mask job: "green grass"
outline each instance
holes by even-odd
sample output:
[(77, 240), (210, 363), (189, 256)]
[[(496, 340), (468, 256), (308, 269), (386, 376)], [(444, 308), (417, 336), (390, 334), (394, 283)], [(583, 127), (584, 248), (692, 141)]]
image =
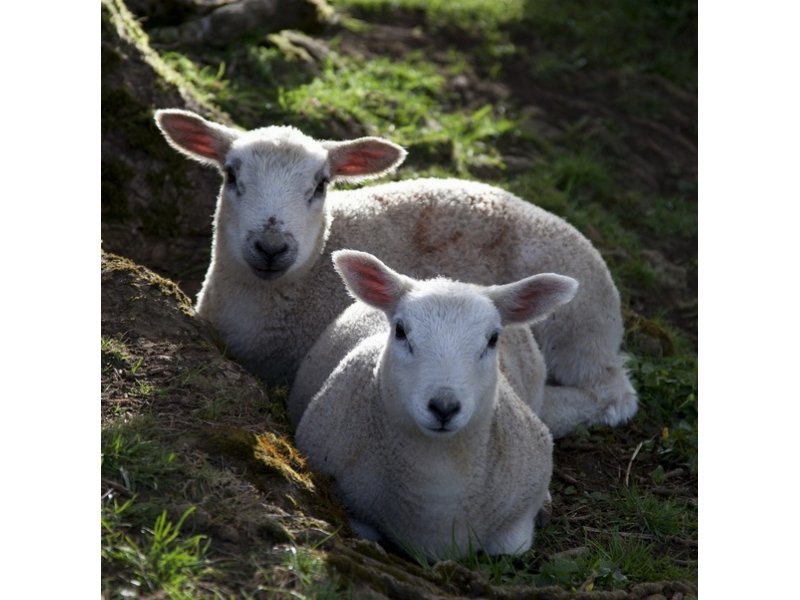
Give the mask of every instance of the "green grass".
[(165, 62), (173, 68), (177, 73), (197, 87), (206, 99), (221, 106), (232, 101), (236, 98), (236, 94), (231, 83), (225, 78), (226, 62), (220, 62), (215, 68), (208, 65), (199, 65), (186, 56), (178, 52), (165, 52), (162, 56)]
[(495, 142), (516, 124), (501, 111), (488, 104), (471, 110), (464, 110), (456, 93), (448, 88), (447, 81), (465, 68), (464, 55), (454, 50), (443, 54), (445, 63), (433, 65), (421, 52), (410, 51), (402, 58), (362, 58), (337, 55), (320, 65), (310, 65), (286, 55), (278, 47), (266, 42), (233, 50), (227, 53), (216, 51), (205, 53), (201, 62), (179, 52), (171, 51), (164, 54), (165, 62), (195, 87), (207, 100), (215, 102), (248, 128), (271, 124), (293, 124), (307, 133), (325, 139), (340, 130), (341, 136), (370, 135), (384, 136), (410, 149), (409, 164), (419, 170), (429, 171), (441, 167), (465, 176), (473, 167), (502, 165)]
[(178, 600), (197, 598), (196, 591), (203, 585), (202, 581), (215, 574), (210, 562), (206, 557), (208, 543), (203, 535), (182, 535), (181, 530), (194, 508), (187, 509), (175, 524), (167, 517), (167, 511), (162, 511), (151, 527), (136, 528), (127, 521), (127, 513), (134, 503), (132, 499), (121, 504), (114, 500), (105, 500), (102, 505), (101, 526), (101, 553), (104, 575), (103, 588), (109, 593), (112, 588), (122, 597), (137, 597), (141, 594), (162, 593), (168, 598)]
[(658, 437), (645, 442), (645, 450), (655, 449), (667, 465), (686, 466), (693, 472), (697, 472), (698, 458), (698, 371), (697, 357), (690, 352), (686, 352), (660, 358), (634, 357), (629, 364), (635, 385), (639, 393), (641, 408), (637, 420), (651, 431), (661, 431)]
[(552, 160), (538, 164), (530, 173), (523, 174), (511, 180), (507, 187), (514, 193), (564, 218), (590, 239), (603, 254), (625, 301), (632, 293), (643, 294), (653, 292), (656, 288), (657, 278), (652, 265), (643, 252), (643, 242), (635, 229), (624, 227), (615, 213), (614, 187), (607, 168), (585, 155), (576, 155), (557, 152)]
[(148, 433), (153, 427), (143, 419), (139, 419), (135, 424), (119, 423), (101, 431), (102, 477), (121, 483), (132, 494), (146, 489), (157, 490), (163, 478), (179, 471), (174, 452), (149, 439)]
[(104, 372), (112, 368), (128, 368), (134, 360), (131, 356), (123, 338), (101, 336), (101, 367)]
[(280, 107), (303, 123), (309, 132), (322, 135), (337, 123), (352, 128), (355, 123), (365, 134), (389, 137), (394, 141), (409, 148), (415, 164), (430, 163), (451, 164), (458, 173), (465, 174), (472, 165), (500, 164), (498, 155), (490, 142), (513, 127), (513, 122), (501, 116), (489, 105), (473, 111), (454, 110), (452, 95), (446, 88), (446, 80), (442, 72), (417, 53), (411, 53), (402, 60), (380, 58), (364, 62), (357, 60), (328, 61), (319, 76), (309, 83), (292, 88), (282, 88), (279, 97)]
[[(471, 570), (481, 572), (490, 583), (497, 585), (531, 585), (540, 586), (557, 585), (571, 590), (616, 589), (635, 582), (677, 579), (690, 579), (694, 576), (691, 571), (676, 565), (669, 557), (659, 550), (655, 541), (612, 531), (607, 535), (584, 533), (584, 545), (575, 552), (562, 553), (539, 563), (539, 551), (535, 548), (519, 556), (494, 556), (473, 552), (458, 562)], [(653, 510), (647, 514), (651, 519), (657, 511)]]
[(438, 28), (447, 27), (460, 29), (475, 34), (491, 35), (502, 27), (519, 20), (523, 16), (524, 6), (523, 0), (462, 0), (455, 2), (444, 0), (332, 0), (331, 4), (337, 8), (368, 16), (387, 14), (396, 14), (400, 12), (419, 12), (423, 14), (427, 25)]
[(658, 498), (646, 492), (633, 488), (621, 490), (619, 499), (617, 500), (620, 512), (628, 517), (637, 530), (643, 531), (658, 538), (679, 535), (687, 529), (688, 510), (685, 503), (669, 499)]
[(693, 573), (674, 564), (672, 560), (658, 551), (654, 543), (646, 540), (622, 536), (615, 532), (603, 539), (585, 538), (586, 545), (574, 553), (568, 553), (556, 556), (542, 564), (535, 578), (537, 585), (558, 585), (570, 590), (590, 591), (594, 589), (617, 589), (636, 582), (691, 578)]
[(598, 4), (584, 0), (527, 0), (524, 9), (524, 17), (519, 23), (522, 31), (534, 32), (541, 41), (542, 49), (537, 59), (539, 75), (574, 70), (604, 68), (619, 69), (630, 72), (656, 74), (673, 80), (696, 85), (697, 55), (696, 43), (697, 29), (697, 8), (695, 3), (678, 0), (621, 0), (611, 3)]
[(186, 474), (192, 468), (178, 459), (175, 452), (155, 437), (159, 427), (155, 418), (141, 412), (134, 417), (127, 416), (119, 418), (101, 431), (101, 474), (104, 493), (101, 499), (101, 545), (102, 585), (104, 598), (162, 597), (178, 600), (200, 598), (223, 598), (216, 590), (215, 580), (217, 572), (207, 555), (210, 542), (207, 536), (184, 533), (196, 509), (184, 501), (184, 495), (203, 486), (203, 473), (198, 471), (188, 478)]
[(268, 585), (260, 586), (259, 591), (263, 591), (273, 595), (277, 598), (286, 597), (313, 600), (345, 600), (353, 597), (352, 590), (342, 581), (329, 571), (325, 559), (325, 553), (320, 551), (315, 547), (310, 548), (294, 546), (290, 546), (284, 552), (282, 562), (265, 575), (268, 579), (284, 578), (288, 575), (293, 581), (291, 590)]

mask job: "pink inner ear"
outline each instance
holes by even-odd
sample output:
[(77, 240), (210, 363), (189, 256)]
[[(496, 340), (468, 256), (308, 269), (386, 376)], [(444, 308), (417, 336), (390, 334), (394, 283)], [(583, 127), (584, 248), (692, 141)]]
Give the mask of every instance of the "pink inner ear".
[(343, 152), (341, 157), (337, 157), (333, 166), (336, 174), (347, 176), (367, 175), (380, 172), (390, 167), (396, 158), (396, 151), (392, 148), (381, 143), (364, 142), (353, 148)]
[(187, 120), (179, 117), (169, 118), (168, 126), (168, 130), (178, 144), (190, 151), (203, 156), (217, 160), (221, 160), (219, 144), (219, 140), (215, 137), (203, 126), (191, 120)]
[(390, 281), (386, 279), (380, 271), (370, 264), (357, 261), (352, 261), (349, 266), (352, 274), (358, 287), (357, 292), (363, 300), (381, 307), (388, 307), (394, 302), (393, 287)]
[(338, 174), (345, 175), (358, 175), (367, 172), (371, 172), (367, 169), (369, 162), (366, 157), (358, 155), (352, 155), (348, 156), (349, 162), (338, 166), (336, 170)]
[(510, 320), (526, 321), (543, 315), (572, 298), (564, 296), (570, 292), (570, 285), (564, 281), (539, 279), (517, 288), (516, 293), (506, 303), (505, 310)]
[(507, 306), (507, 310), (510, 317), (515, 320), (526, 320), (539, 311), (539, 307), (541, 303), (541, 295), (547, 291), (542, 290), (540, 286), (524, 286), (516, 295), (513, 302)]
[(210, 135), (195, 132), (191, 136), (187, 136), (185, 144), (195, 152), (204, 156), (214, 158), (218, 158), (219, 154), (214, 144), (215, 140)]

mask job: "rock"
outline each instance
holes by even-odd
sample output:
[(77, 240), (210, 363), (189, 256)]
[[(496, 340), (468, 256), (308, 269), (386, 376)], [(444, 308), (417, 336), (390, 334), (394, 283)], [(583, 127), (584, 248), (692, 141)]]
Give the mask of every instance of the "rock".
[(103, 247), (108, 251), (121, 253), (177, 281), (191, 295), (198, 291), (207, 265), (210, 250), (211, 222), (220, 176), (213, 170), (184, 159), (168, 146), (154, 124), (153, 113), (156, 108), (173, 107), (190, 109), (210, 118), (231, 124), (229, 117), (203, 99), (150, 48), (147, 36), (121, 0), (103, 0), (101, 4), (101, 135), (101, 232)]

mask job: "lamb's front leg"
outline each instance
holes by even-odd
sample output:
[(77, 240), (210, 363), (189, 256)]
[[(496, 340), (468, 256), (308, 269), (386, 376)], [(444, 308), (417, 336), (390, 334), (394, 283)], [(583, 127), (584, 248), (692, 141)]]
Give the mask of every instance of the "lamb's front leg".
[(509, 554), (521, 554), (530, 549), (533, 543), (534, 535), (534, 528), (535, 516), (533, 508), (527, 510), (519, 517), (501, 529), (497, 531), (487, 540), (483, 546), (483, 550), (490, 555)]
[(535, 523), (535, 528), (541, 529), (549, 525), (552, 517), (552, 497), (548, 489), (543, 505), (536, 514)]

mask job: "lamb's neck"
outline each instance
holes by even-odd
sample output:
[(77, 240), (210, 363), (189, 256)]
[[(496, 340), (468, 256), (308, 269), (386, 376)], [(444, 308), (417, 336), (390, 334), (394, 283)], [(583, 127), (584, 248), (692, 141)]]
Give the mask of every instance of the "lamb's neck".
[(234, 299), (238, 306), (242, 308), (248, 303), (262, 310), (265, 306), (295, 303), (301, 297), (304, 280), (302, 277), (290, 277), (273, 281), (265, 281), (258, 278), (245, 266), (234, 260), (223, 252), (216, 252), (212, 258), (202, 289), (198, 296), (197, 311), (202, 314), (204, 304), (209, 302), (211, 310), (222, 310), (223, 303), (229, 303)]
[(400, 430), (382, 411), (379, 416), (382, 420), (381, 429), (387, 433), (382, 448), (383, 460), (394, 472), (403, 473), (409, 486), (430, 493), (432, 489), (440, 489), (443, 495), (458, 493), (458, 489), (483, 478), (489, 449), (492, 416), (488, 414), (478, 415), (465, 427), (450, 437), (439, 437), (425, 433), (414, 424)]

